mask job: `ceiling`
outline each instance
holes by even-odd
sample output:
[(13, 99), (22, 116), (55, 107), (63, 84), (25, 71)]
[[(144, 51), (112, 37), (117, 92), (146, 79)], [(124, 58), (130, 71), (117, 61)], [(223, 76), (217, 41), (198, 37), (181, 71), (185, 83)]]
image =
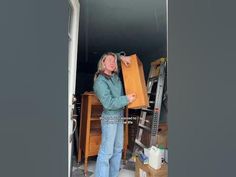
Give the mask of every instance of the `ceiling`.
[(80, 72), (90, 72), (85, 68), (89, 66), (92, 74), (96, 69), (96, 64), (103, 53), (109, 51), (115, 52), (124, 51), (129, 55), (136, 53), (144, 64), (144, 67), (148, 67), (151, 61), (160, 57), (167, 55), (167, 47), (166, 4), (166, 0), (91, 0), (80, 0), (80, 21), (79, 38), (78, 61), (78, 68)]

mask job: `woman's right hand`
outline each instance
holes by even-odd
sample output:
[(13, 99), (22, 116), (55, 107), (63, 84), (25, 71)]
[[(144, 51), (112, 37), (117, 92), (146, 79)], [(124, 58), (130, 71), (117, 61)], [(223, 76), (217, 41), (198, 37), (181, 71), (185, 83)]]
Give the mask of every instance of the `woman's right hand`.
[(124, 63), (127, 68), (129, 64), (130, 66), (131, 62), (131, 57), (129, 56), (121, 56), (120, 58), (123, 63)]
[(128, 95), (127, 96), (129, 103), (131, 103), (136, 100), (136, 95), (137, 94), (133, 93)]

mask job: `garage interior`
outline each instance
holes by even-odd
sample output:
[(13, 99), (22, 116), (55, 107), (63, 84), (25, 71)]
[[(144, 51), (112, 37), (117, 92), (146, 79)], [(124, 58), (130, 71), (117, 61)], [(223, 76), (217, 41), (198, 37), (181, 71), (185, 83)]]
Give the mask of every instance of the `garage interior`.
[[(84, 0), (80, 0), (80, 10), (79, 31), (78, 50), (76, 84), (76, 96), (77, 127), (74, 138), (73, 153), (73, 159), (72, 176), (84, 176), (84, 163), (83, 152), (82, 155), (81, 161), (78, 161), (79, 137), (82, 132), (80, 132), (81, 110), (81, 104), (82, 94), (93, 91), (93, 78), (96, 71), (98, 61), (103, 53), (110, 51), (115, 53), (123, 51), (129, 56), (135, 54), (138, 56), (143, 65), (145, 81), (147, 81), (149, 72), (150, 70), (151, 62), (161, 58), (167, 58), (167, 4), (166, 0), (149, 0), (145, 1), (141, 0), (122, 0), (118, 1), (112, 0), (88, 1)], [(128, 140), (126, 158), (123, 160), (119, 177), (120, 176), (125, 177), (132, 176), (136, 176), (134, 166), (129, 161), (132, 157), (132, 153), (137, 130), (138, 122), (133, 119), (133, 123), (128, 125)], [(88, 171), (87, 176), (94, 177), (94, 171), (96, 159), (96, 155), (88, 158)], [(160, 122), (166, 131), (167, 123), (167, 108), (161, 109)], [(128, 117), (136, 117), (140, 116), (140, 109), (132, 110), (128, 110)]]

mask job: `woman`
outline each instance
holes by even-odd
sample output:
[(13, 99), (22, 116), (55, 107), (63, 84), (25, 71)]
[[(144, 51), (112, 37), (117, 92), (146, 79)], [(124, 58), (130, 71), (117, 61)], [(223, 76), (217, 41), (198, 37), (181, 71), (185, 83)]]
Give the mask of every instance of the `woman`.
[(110, 52), (104, 54), (101, 58), (98, 63), (98, 70), (95, 75), (94, 82), (94, 91), (103, 106), (103, 110), (101, 118), (102, 137), (102, 141), (98, 155), (96, 164), (95, 175), (97, 177), (117, 177), (119, 173), (122, 152), (123, 146), (123, 110), (125, 106), (132, 102), (136, 99), (135, 94), (123, 95), (123, 89), (122, 84), (118, 75), (118, 70), (117, 59), (122, 61), (127, 67), (130, 62), (129, 57), (122, 56), (121, 54), (117, 54)]

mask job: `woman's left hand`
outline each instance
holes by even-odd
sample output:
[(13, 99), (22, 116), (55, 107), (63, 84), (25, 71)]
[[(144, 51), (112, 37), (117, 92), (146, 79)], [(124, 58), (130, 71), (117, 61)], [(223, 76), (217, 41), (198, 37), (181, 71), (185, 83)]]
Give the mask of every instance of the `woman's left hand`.
[(121, 56), (121, 58), (120, 56), (121, 60), (125, 65), (125, 66), (129, 67), (127, 66), (132, 63), (131, 62), (130, 56)]

